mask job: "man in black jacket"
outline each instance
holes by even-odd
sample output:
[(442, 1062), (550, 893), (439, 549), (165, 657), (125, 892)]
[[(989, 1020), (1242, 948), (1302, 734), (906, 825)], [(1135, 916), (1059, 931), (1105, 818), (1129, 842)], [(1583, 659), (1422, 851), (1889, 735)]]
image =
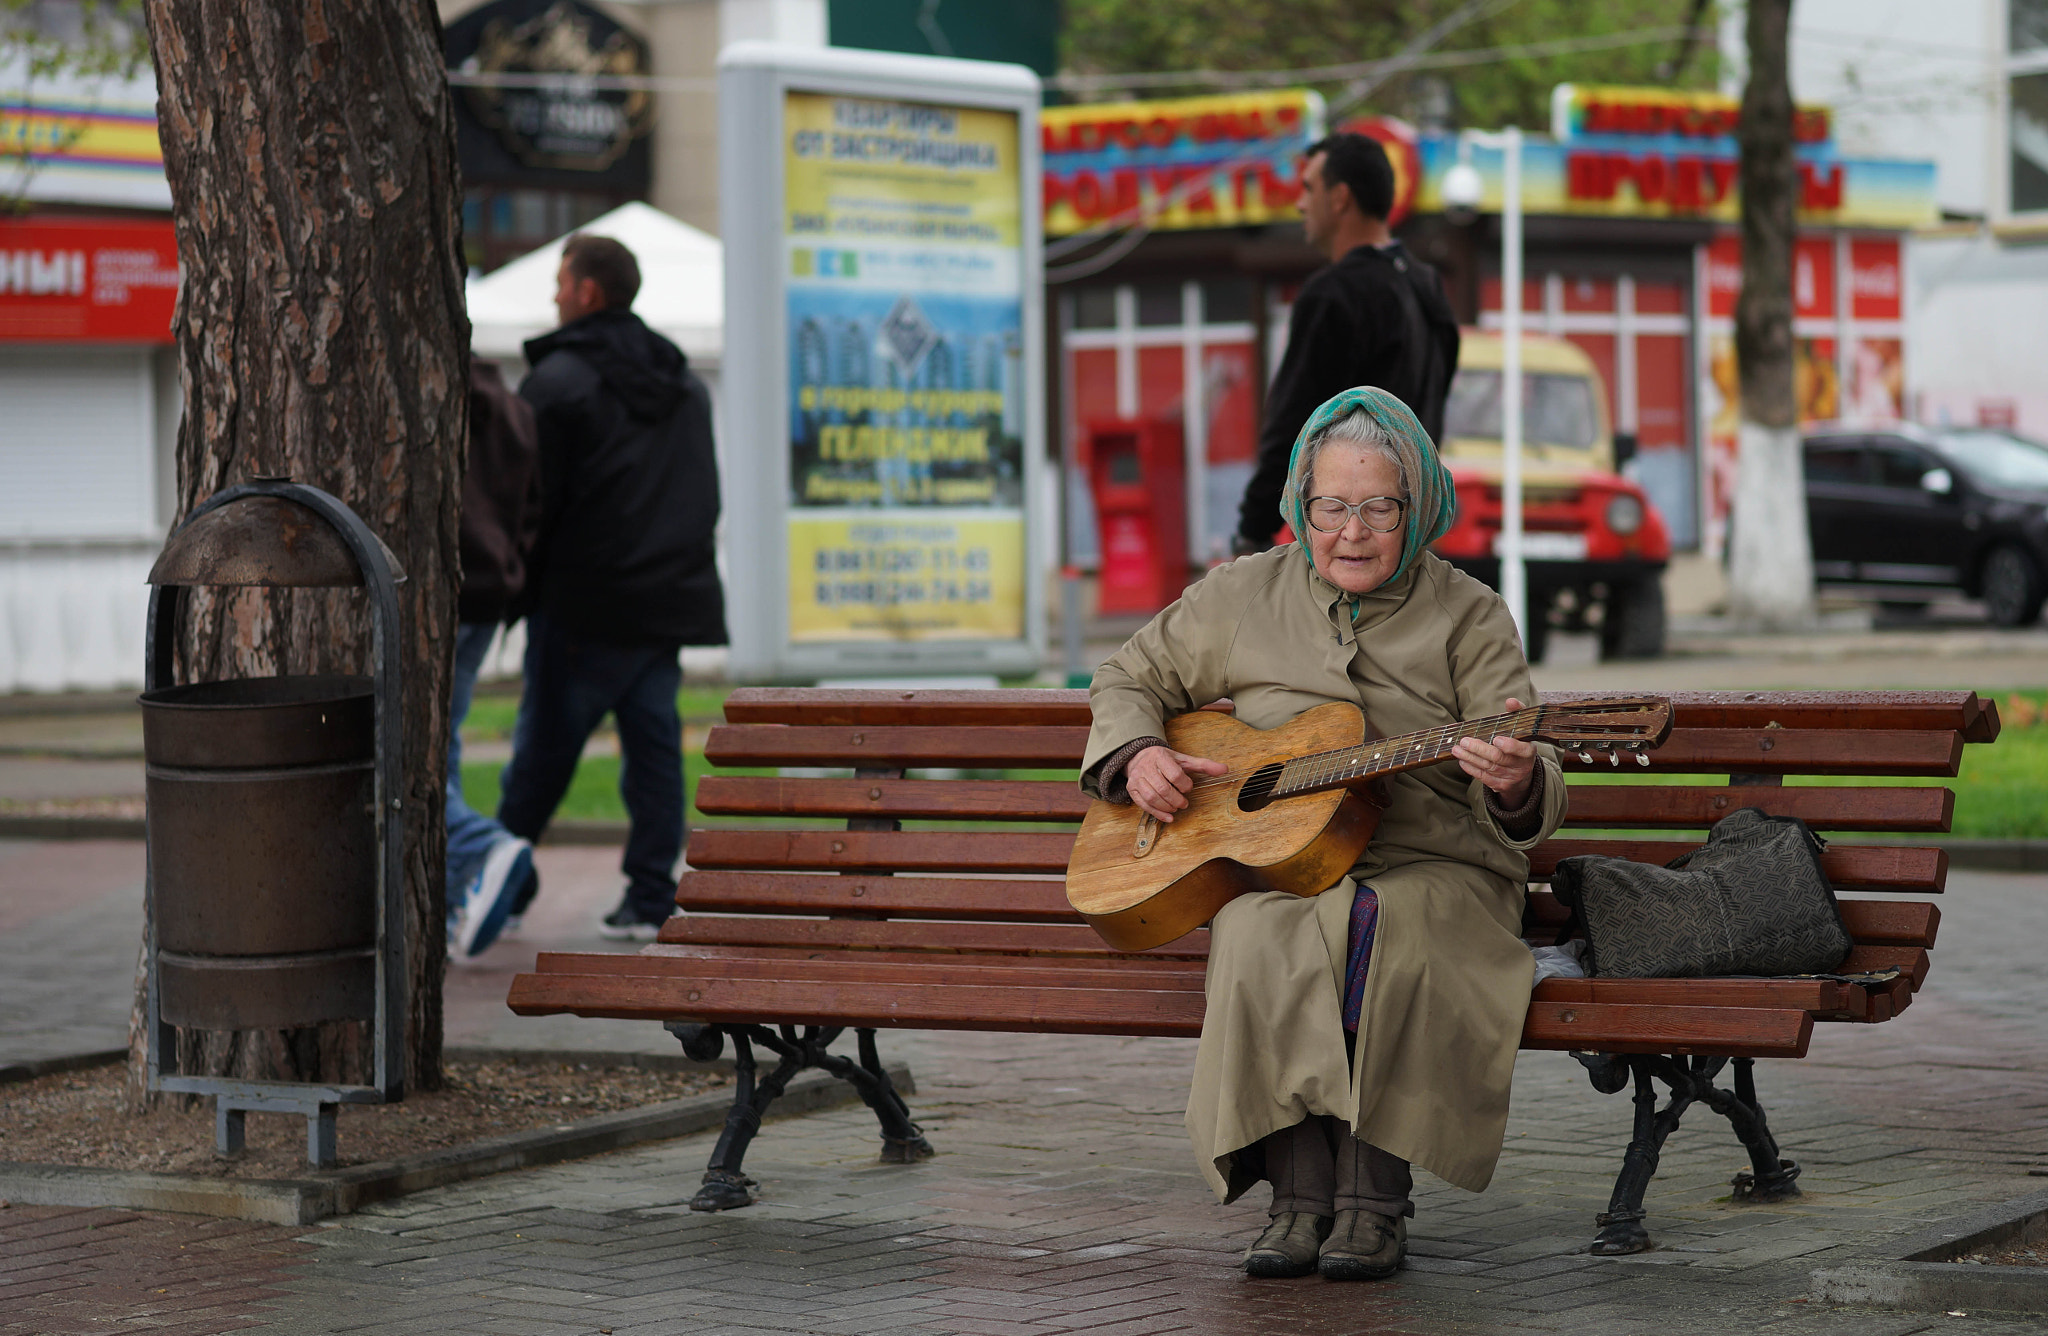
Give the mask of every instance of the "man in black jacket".
[(620, 792), (632, 823), (621, 867), (629, 881), (622, 903), (600, 926), (606, 938), (649, 940), (673, 910), (674, 866), (684, 842), (684, 791), (678, 695), (681, 646), (726, 643), (722, 587), (715, 567), (713, 533), (720, 507), (709, 398), (680, 351), (629, 311), (641, 281), (633, 254), (614, 239), (577, 234), (565, 243), (555, 299), (562, 327), (524, 345), (532, 370), (519, 392), (536, 413), (541, 455), (543, 518), (528, 585), (528, 641), (513, 757), (504, 774), (499, 819), (515, 836), (538, 838), (566, 791), (586, 740), (607, 712), (615, 717), (621, 749)]
[(1283, 522), (1279, 508), (1288, 460), (1299, 430), (1318, 406), (1345, 389), (1373, 385), (1395, 394), (1413, 411), (1434, 440), (1441, 440), (1444, 406), (1459, 347), (1458, 327), (1435, 272), (1392, 238), (1387, 221), (1394, 198), (1394, 172), (1383, 147), (1369, 136), (1346, 133), (1327, 136), (1308, 148), (1302, 172), (1301, 210), (1307, 239), (1332, 261), (1307, 279), (1293, 303), (1285, 352), (1267, 396), (1257, 464), (1243, 499), (1235, 548), (1240, 555), (1269, 548)]

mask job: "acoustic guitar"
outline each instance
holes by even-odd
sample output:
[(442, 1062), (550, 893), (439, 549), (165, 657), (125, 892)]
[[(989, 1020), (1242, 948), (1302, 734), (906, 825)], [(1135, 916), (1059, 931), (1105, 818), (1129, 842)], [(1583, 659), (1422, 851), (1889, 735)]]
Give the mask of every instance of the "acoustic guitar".
[(1203, 924), (1234, 896), (1267, 889), (1312, 896), (1333, 885), (1355, 865), (1375, 832), (1382, 808), (1373, 787), (1384, 776), (1443, 762), (1460, 738), (1505, 736), (1557, 745), (1591, 763), (1597, 751), (1618, 767), (1626, 754), (1644, 766), (1671, 731), (1671, 706), (1663, 697), (1621, 697), (1538, 706), (1390, 738), (1374, 738), (1359, 707), (1342, 701), (1316, 706), (1275, 729), (1257, 730), (1215, 710), (1197, 710), (1166, 722), (1166, 741), (1176, 751), (1225, 763), (1224, 776), (1195, 776), (1187, 807), (1163, 824), (1134, 805), (1093, 802), (1083, 821), (1066, 871), (1069, 902), (1114, 950), (1139, 951), (1171, 942)]

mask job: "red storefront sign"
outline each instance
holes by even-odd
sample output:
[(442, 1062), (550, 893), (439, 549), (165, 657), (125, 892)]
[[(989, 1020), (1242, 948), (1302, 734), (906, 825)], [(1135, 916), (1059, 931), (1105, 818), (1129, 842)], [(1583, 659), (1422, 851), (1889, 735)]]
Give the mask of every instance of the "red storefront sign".
[(0, 220), (0, 342), (41, 342), (169, 343), (178, 284), (178, 265), (174, 231), (169, 221), (35, 218), (28, 220)]
[[(1792, 291), (1795, 318), (1831, 320), (1836, 317), (1834, 241), (1827, 236), (1809, 236), (1797, 239), (1793, 259)], [(1706, 258), (1709, 315), (1719, 318), (1733, 318), (1742, 283), (1741, 247), (1739, 237), (1722, 236), (1709, 245)], [(1896, 241), (1869, 243), (1890, 246), (1896, 264), (1897, 246)]]
[[(1663, 204), (1676, 212), (1710, 211), (1736, 190), (1739, 163), (1735, 158), (1686, 155), (1640, 154), (1606, 151), (1571, 151), (1566, 158), (1566, 193), (1569, 200), (1613, 200), (1621, 188), (1627, 185), (1643, 205)], [(1796, 163), (1799, 193), (1798, 208), (1811, 212), (1836, 211), (1842, 207), (1845, 172), (1843, 164), (1803, 162)]]
[(1851, 316), (1855, 320), (1899, 320), (1903, 317), (1901, 254), (1898, 238), (1852, 239), (1849, 247)]
[[(1564, 85), (1564, 107), (1554, 110), (1554, 124), (1560, 112), (1563, 118), (1559, 135), (1590, 134), (1726, 139), (1735, 137), (1739, 123), (1739, 101), (1718, 94), (1645, 89)], [(1826, 143), (1831, 136), (1831, 115), (1827, 108), (1811, 105), (1794, 108), (1793, 135), (1796, 144)]]

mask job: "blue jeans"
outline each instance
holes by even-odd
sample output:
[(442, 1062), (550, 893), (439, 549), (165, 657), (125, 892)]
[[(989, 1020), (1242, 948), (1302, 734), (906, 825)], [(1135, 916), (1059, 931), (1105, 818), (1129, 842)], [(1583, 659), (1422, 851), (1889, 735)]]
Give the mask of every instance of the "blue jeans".
[(579, 639), (540, 613), (529, 618), (522, 693), (511, 760), (504, 771), (498, 819), (512, 833), (534, 841), (544, 830), (569, 787), (586, 741), (608, 712), (615, 718), (621, 749), (620, 794), (631, 822), (621, 867), (627, 877), (626, 908), (641, 921), (661, 922), (674, 910), (674, 870), (684, 843), (684, 786), (680, 720), (675, 703), (682, 676), (676, 647), (630, 647)]
[(446, 881), (449, 912), (459, 911), (464, 895), (481, 870), (492, 847), (509, 833), (496, 821), (473, 810), (465, 801), (462, 785), (460, 729), (469, 711), (479, 670), (498, 627), (496, 623), (464, 623), (458, 629), (453, 670), (446, 793)]

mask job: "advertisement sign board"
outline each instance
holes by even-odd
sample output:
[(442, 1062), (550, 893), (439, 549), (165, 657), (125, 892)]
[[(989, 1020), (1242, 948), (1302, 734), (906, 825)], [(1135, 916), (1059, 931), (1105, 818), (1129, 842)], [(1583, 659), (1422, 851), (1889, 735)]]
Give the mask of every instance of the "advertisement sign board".
[[(1553, 138), (1524, 143), (1521, 192), (1525, 211), (1532, 214), (1737, 221), (1739, 153), (1734, 135), (1737, 103), (1718, 95), (1655, 89), (1563, 84), (1553, 91)], [(1933, 162), (1844, 157), (1831, 137), (1831, 117), (1826, 108), (1803, 106), (1795, 110), (1794, 141), (1797, 216), (1801, 225), (1908, 229), (1937, 221)], [(1441, 210), (1441, 179), (1461, 153), (1455, 135), (1425, 135), (1419, 145), (1424, 179), (1418, 209)], [(1477, 144), (1468, 151), (1485, 184), (1480, 211), (1497, 212), (1501, 195), (1500, 150)]]
[(180, 277), (173, 225), (168, 221), (41, 218), (0, 221), (0, 342), (73, 342), (167, 344), (172, 341), (171, 322)]
[(1143, 225), (1158, 231), (1251, 225), (1295, 220), (1300, 152), (1322, 134), (1323, 101), (1314, 90), (1292, 89), (1144, 102), (1123, 102), (1048, 108), (1041, 115), (1044, 162), (1044, 223), (1047, 236), (1064, 236), (1107, 227)]
[(1036, 77), (1021, 66), (740, 42), (721, 56), (721, 229), (726, 239), (727, 526), (735, 678), (790, 681), (808, 677), (1035, 671), (1042, 657), (1042, 576), (1033, 506), (1043, 466)]

